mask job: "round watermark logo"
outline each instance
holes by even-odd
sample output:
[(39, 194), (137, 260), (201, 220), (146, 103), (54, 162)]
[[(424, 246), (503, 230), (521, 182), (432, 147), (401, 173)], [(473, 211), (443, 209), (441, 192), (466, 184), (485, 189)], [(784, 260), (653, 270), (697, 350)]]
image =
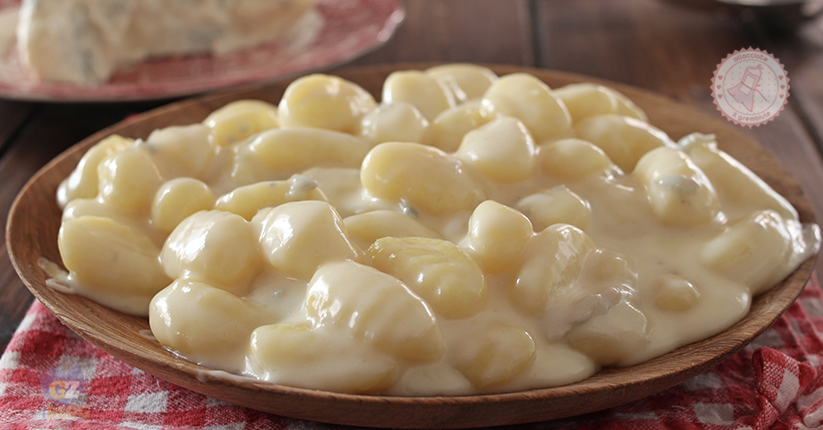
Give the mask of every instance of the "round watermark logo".
[(83, 392), (85, 377), (79, 364), (70, 365), (66, 357), (62, 357), (59, 364), (46, 375), (39, 375), (42, 389), (46, 398), (52, 401), (45, 404), (45, 409), (40, 416), (47, 419), (62, 418), (88, 418), (90, 414), (89, 408), (82, 405), (86, 397)]
[(758, 126), (771, 120), (779, 114), (785, 106), (789, 92), (789, 79), (781, 63), (772, 55), (765, 51), (751, 47), (747, 49), (738, 50), (729, 55), (719, 63), (712, 79), (712, 95), (719, 111), (730, 121), (743, 126)]

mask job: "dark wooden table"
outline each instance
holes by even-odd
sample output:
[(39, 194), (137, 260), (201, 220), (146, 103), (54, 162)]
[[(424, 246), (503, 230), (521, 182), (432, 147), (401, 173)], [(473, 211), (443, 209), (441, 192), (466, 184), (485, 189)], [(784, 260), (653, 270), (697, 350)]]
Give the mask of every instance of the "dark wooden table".
[[(823, 165), (819, 151), (823, 146), (823, 19), (790, 28), (770, 25), (748, 12), (681, 7), (673, 1), (647, 0), (409, 0), (406, 21), (390, 43), (350, 64), (357, 65), (416, 61), (501, 63), (531, 66), (585, 74), (652, 90), (720, 117), (711, 98), (711, 79), (718, 62), (736, 49), (752, 46), (767, 50), (782, 61), (790, 77), (791, 93), (788, 106), (774, 121), (746, 132), (776, 155), (795, 175), (810, 199), (819, 218), (823, 218)], [(0, 225), (5, 226), (9, 206), (22, 186), (37, 170), (57, 154), (87, 136), (130, 115), (170, 102), (107, 104), (42, 104), (0, 100)], [(16, 275), (6, 254), (4, 229), (0, 231), (0, 350), (4, 349), (33, 298)]]

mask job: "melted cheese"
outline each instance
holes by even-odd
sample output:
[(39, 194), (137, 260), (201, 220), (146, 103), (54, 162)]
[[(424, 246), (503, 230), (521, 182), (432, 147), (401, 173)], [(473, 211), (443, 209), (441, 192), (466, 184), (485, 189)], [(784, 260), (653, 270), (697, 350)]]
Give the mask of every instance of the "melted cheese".
[(116, 69), (142, 61), (150, 57), (204, 53), (220, 54), (289, 36), (290, 31), (300, 26), (312, 6), (312, 0), (208, 0), (204, 1), (176, 0), (24, 0), (21, 6), (17, 31), (18, 49), (24, 62), (40, 79), (86, 85), (100, 84), (108, 80)]

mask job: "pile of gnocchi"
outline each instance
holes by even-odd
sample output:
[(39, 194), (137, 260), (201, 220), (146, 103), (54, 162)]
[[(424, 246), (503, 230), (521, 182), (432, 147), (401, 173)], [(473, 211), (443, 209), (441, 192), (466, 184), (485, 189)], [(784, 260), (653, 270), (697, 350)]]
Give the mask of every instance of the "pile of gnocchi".
[(601, 85), (582, 83), (552, 89), (533, 75), (518, 73), (499, 77), (486, 67), (453, 63), (425, 70), (394, 71), (384, 82), (381, 102), (355, 83), (319, 73), (292, 82), (277, 105), (257, 100), (235, 101), (215, 111), (201, 123), (157, 129), (145, 140), (111, 135), (91, 148), (57, 190), (63, 214), (58, 241), (65, 272), (52, 271), (50, 284), (132, 315), (147, 316), (154, 338), (167, 349), (203, 366), (290, 386), (350, 393), (414, 396), (475, 394), (557, 386), (583, 380), (604, 367), (636, 364), (724, 330), (746, 315), (753, 297), (782, 279), (819, 248), (819, 228), (799, 223), (797, 211), (752, 172), (718, 148), (712, 135), (691, 134), (676, 141), (649, 123), (644, 112), (621, 93)]

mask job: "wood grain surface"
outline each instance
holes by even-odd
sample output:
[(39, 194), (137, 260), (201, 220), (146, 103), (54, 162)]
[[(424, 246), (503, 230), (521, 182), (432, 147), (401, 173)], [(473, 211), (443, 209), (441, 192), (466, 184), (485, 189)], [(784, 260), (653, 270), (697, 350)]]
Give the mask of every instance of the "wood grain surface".
[[(11, 210), (7, 233), (9, 250), (16, 268), (32, 292), (70, 328), (105, 351), (140, 369), (195, 391), (238, 404), (287, 416), (348, 425), (401, 428), (462, 428), (523, 423), (575, 415), (626, 403), (665, 389), (699, 374), (734, 352), (767, 328), (793, 301), (803, 288), (813, 268), (814, 260), (810, 259), (781, 284), (755, 300), (748, 316), (730, 329), (710, 339), (684, 347), (649, 362), (627, 368), (605, 370), (582, 382), (562, 387), (506, 394), (448, 397), (390, 397), (349, 395), (291, 388), (210, 371), (181, 359), (139, 333), (148, 328), (147, 320), (119, 313), (79, 296), (60, 293), (45, 286), (46, 275), (38, 266), (39, 258), (60, 261), (56, 243), (61, 214), (54, 197), (58, 183), (71, 172), (86, 149), (107, 135), (115, 133), (134, 138), (144, 138), (156, 128), (202, 121), (211, 111), (233, 100), (255, 98), (273, 102), (279, 101), (287, 83), (250, 88), (183, 102), (142, 114), (89, 137), (48, 164), (25, 188)], [(649, 114), (650, 121), (676, 139), (695, 131), (717, 134), (720, 147), (752, 169), (796, 207), (804, 222), (814, 222), (813, 211), (799, 184), (776, 159), (745, 135), (724, 122), (655, 94), (620, 84), (602, 81), (628, 95)], [(375, 95), (379, 95), (384, 79), (392, 71), (429, 66), (403, 63), (338, 71), (339, 75), (359, 84)], [(592, 79), (576, 75), (508, 66), (490, 66), (500, 75), (523, 71), (534, 74), (553, 87)]]

